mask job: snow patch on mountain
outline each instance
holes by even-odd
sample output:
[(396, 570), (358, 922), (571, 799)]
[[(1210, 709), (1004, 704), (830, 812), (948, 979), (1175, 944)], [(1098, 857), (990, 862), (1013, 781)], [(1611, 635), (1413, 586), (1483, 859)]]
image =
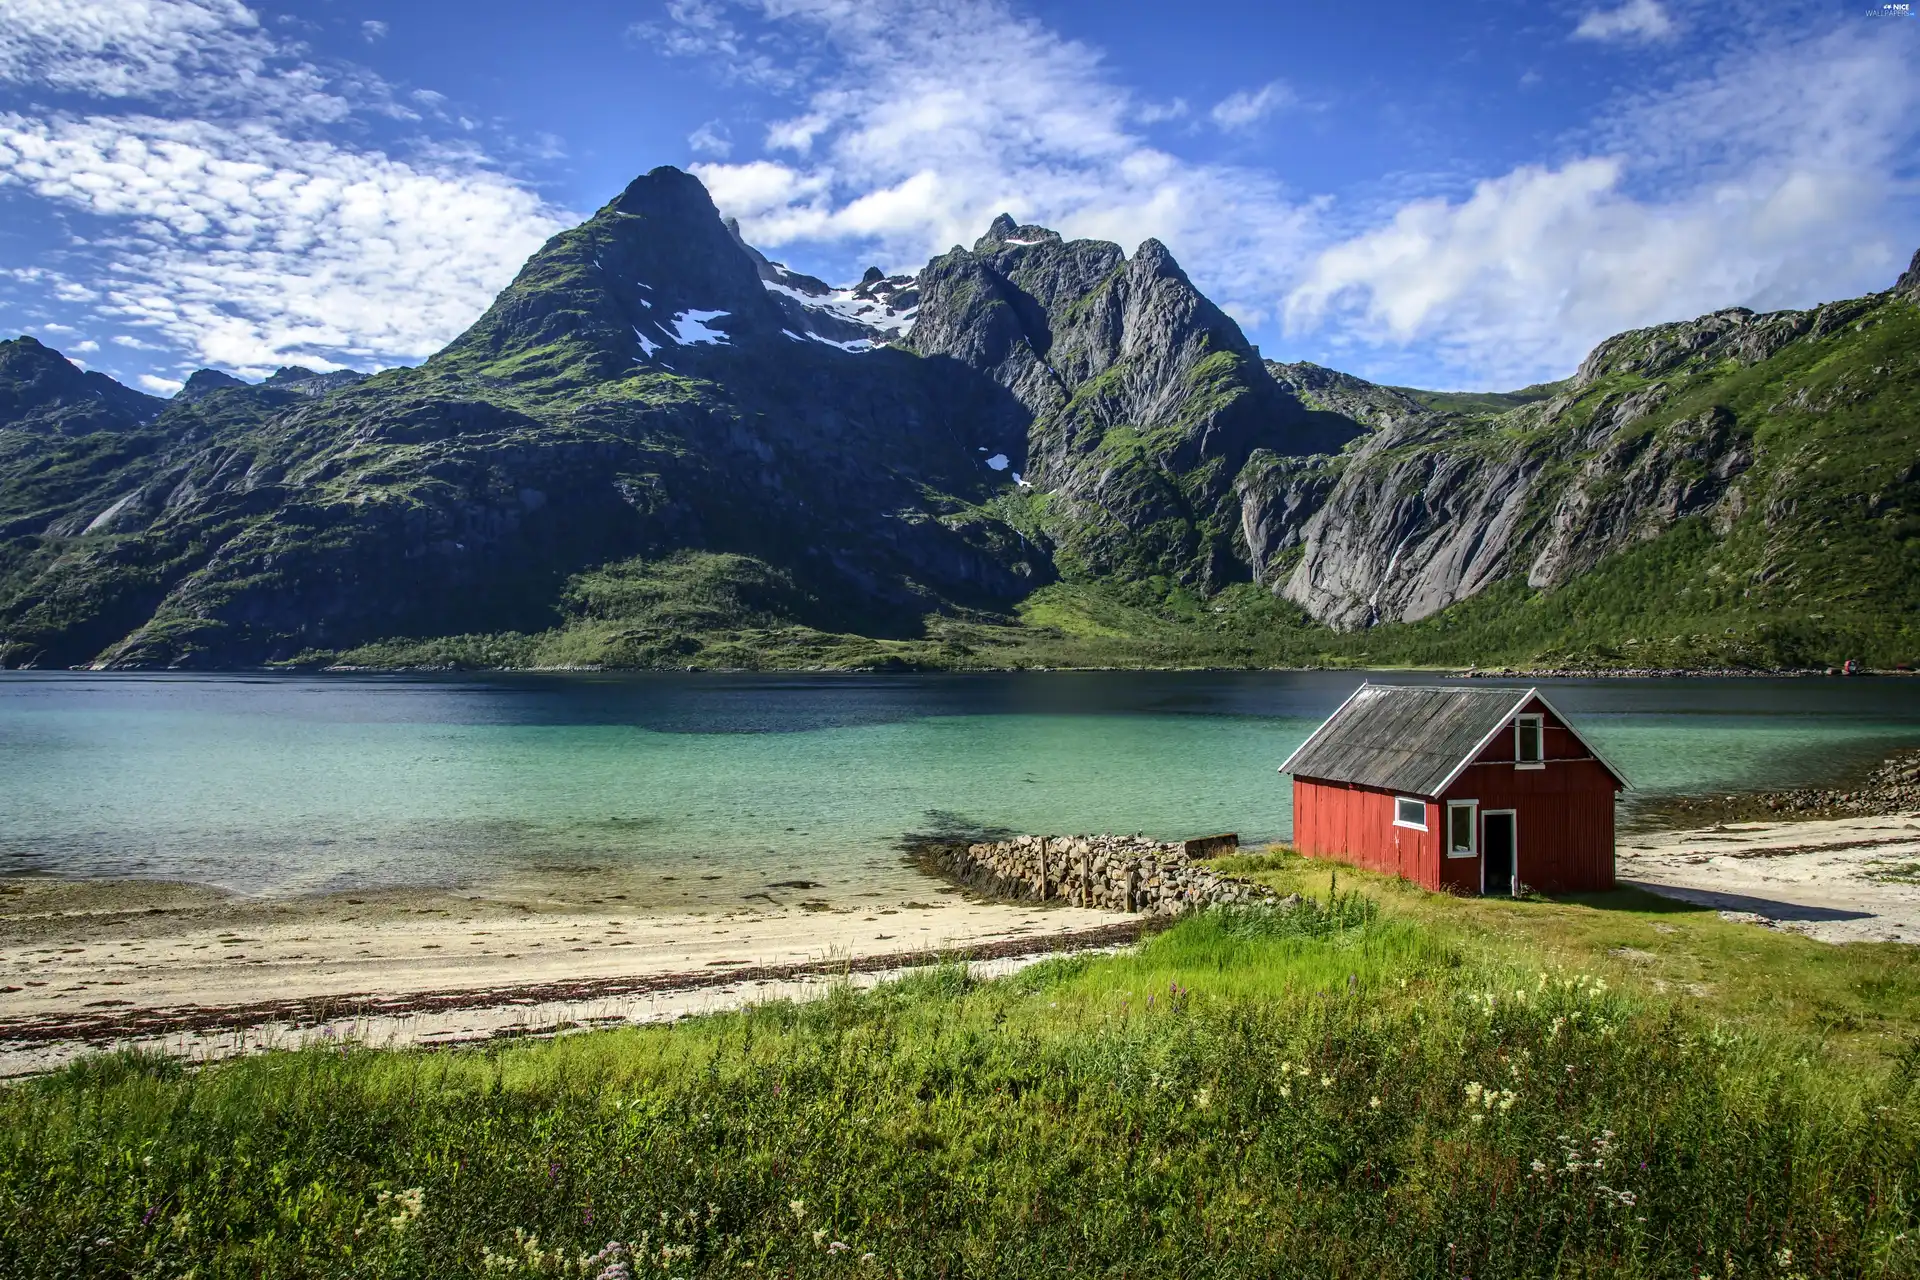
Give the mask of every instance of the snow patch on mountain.
[(795, 300), (805, 311), (851, 323), (873, 332), (875, 342), (896, 340), (906, 334), (918, 313), (917, 298), (913, 306), (896, 309), (867, 291), (857, 288), (832, 289), (821, 295), (781, 281), (763, 279), (763, 285), (769, 292)]
[(675, 314), (673, 318), (674, 340), (681, 345), (730, 345), (731, 340), (728, 334), (721, 330), (709, 327), (706, 322), (727, 316), (729, 312), (721, 310), (700, 310), (690, 309)]
[(808, 334), (810, 339), (842, 350), (854, 353), (866, 352), (876, 349), (876, 343), (869, 339), (836, 340), (817, 334)]

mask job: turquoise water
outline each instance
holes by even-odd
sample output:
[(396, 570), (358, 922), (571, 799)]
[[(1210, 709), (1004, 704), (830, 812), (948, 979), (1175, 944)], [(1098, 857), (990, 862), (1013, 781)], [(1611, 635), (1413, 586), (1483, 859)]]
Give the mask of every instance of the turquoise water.
[[(0, 676), (0, 873), (155, 877), (272, 895), (394, 885), (479, 883), (529, 873), (599, 872), (714, 880), (713, 894), (738, 900), (738, 884), (788, 874), (848, 883), (897, 874), (901, 837), (930, 830), (1137, 831), (1168, 838), (1232, 829), (1248, 839), (1285, 837), (1291, 828), (1289, 789), (1275, 767), (1359, 682), (1359, 675), (1182, 673), (776, 678), (687, 675), (492, 677), (275, 677), (10, 673)], [(1635, 782), (1634, 797), (1825, 781), (1920, 736), (1920, 683), (1904, 680), (1699, 680), (1651, 682), (1556, 682), (1542, 687)]]

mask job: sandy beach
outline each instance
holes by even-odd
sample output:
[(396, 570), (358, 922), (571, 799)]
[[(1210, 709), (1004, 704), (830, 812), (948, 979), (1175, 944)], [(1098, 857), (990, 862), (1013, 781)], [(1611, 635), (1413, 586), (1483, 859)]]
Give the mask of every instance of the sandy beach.
[(759, 901), (728, 910), (665, 914), (636, 911), (603, 898), (570, 900), (462, 891), (417, 890), (260, 900), (165, 882), (0, 880), (0, 1076), (44, 1069), (94, 1046), (148, 1043), (199, 1058), (347, 1033), (371, 1043), (410, 1043), (526, 1032), (566, 1022), (648, 1021), (813, 991), (834, 980), (866, 981), (936, 955), (964, 953), (998, 968), (1069, 945), (1102, 946), (1138, 929), (1137, 918), (1094, 910), (977, 901), (929, 879), (917, 895), (833, 901), (815, 887), (774, 889)]
[[(0, 879), (0, 1077), (41, 1071), (103, 1046), (145, 1046), (197, 1060), (345, 1037), (375, 1045), (455, 1043), (613, 1024), (654, 1022), (776, 999), (817, 997), (838, 982), (867, 986), (941, 956), (965, 959), (982, 975), (1007, 973), (1052, 953), (1124, 946), (1143, 928), (1139, 916), (1058, 906), (984, 901), (928, 878), (841, 896), (804, 880), (774, 886), (735, 907), (660, 912), (637, 909), (605, 885), (390, 890), (280, 898), (247, 897), (173, 882)], [(1745, 921), (1830, 942), (1920, 942), (1920, 809), (1914, 812), (1806, 821), (1740, 822), (1621, 837), (1620, 880)]]
[(1622, 836), (1617, 869), (1621, 880), (1673, 898), (1717, 909), (1727, 918), (1790, 931), (1827, 942), (1920, 942), (1920, 810), (1873, 816), (1787, 822), (1732, 822), (1701, 828)]

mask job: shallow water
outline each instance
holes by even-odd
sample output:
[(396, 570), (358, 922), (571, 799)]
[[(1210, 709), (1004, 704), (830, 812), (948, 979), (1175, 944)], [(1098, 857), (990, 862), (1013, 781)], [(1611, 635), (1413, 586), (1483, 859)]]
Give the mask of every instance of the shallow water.
[[(1250, 840), (1288, 835), (1291, 791), (1275, 767), (1363, 678), (1353, 673), (1061, 673), (970, 676), (725, 676), (681, 674), (418, 677), (0, 674), (0, 873), (154, 877), (266, 894), (495, 882), (521, 875), (627, 874), (659, 905), (740, 901), (742, 888), (785, 877), (826, 881), (839, 889), (904, 882), (896, 846), (905, 833), (935, 830), (1139, 831), (1165, 839), (1231, 829)], [(1920, 742), (1920, 682), (1902, 679), (1551, 681), (1541, 687), (1635, 783), (1634, 797), (1834, 781), (1897, 746)]]

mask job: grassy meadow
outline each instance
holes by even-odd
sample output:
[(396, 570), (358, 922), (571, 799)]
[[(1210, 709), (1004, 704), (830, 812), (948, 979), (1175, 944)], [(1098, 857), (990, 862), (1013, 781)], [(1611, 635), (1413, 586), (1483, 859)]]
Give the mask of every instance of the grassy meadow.
[(1354, 1276), (1902, 1276), (1920, 1273), (1920, 969), (1908, 948), (1819, 945), (1630, 892), (1574, 901), (1460, 901), (1311, 863), (1278, 852), (1227, 865), (1311, 900), (1293, 913), (1215, 912), (1186, 920), (1127, 955), (1054, 959), (994, 983), (943, 967), (876, 990), (678, 1023), (455, 1051), (304, 1050), (189, 1071), (160, 1059), (110, 1055), (0, 1089), (0, 1276)]

